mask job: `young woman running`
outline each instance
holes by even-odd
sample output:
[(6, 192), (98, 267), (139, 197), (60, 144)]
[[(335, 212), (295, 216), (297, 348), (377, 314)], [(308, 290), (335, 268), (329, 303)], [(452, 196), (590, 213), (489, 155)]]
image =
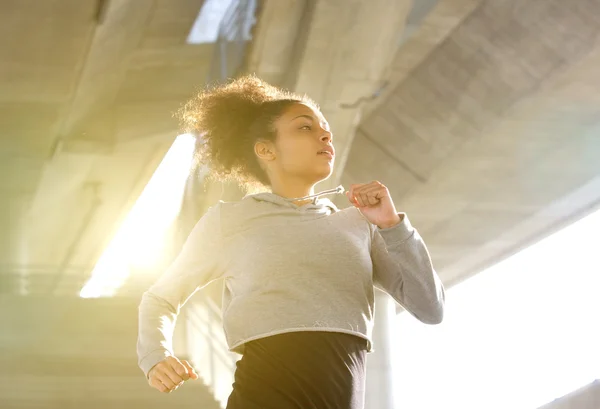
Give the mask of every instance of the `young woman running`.
[(223, 327), (230, 350), (243, 354), (235, 370), (233, 389), (226, 408), (297, 409), (323, 408), (348, 409), (364, 408), (366, 354), (372, 350), (371, 340), (374, 310), (374, 286), (385, 291), (420, 321), (430, 324), (442, 322), (444, 302), (444, 289), (433, 267), (425, 244), (404, 213), (398, 213), (386, 186), (376, 181), (351, 185), (346, 195), (353, 206), (340, 210), (323, 195), (342, 192), (343, 188), (314, 194), (314, 186), (331, 175), (335, 157), (332, 131), (317, 105), (309, 99), (274, 87), (253, 76), (246, 76), (199, 94), (186, 105), (181, 114), (187, 129), (203, 136), (203, 145), (197, 155), (219, 179), (234, 178), (250, 190), (262, 185), (266, 192), (250, 194), (237, 202), (219, 202), (208, 210), (191, 232), (181, 252), (170, 267), (143, 296), (140, 305), (138, 349), (139, 363), (151, 386), (163, 392), (173, 391), (185, 381), (198, 378), (189, 363), (175, 357), (171, 348), (173, 329), (179, 310), (194, 292), (215, 280), (223, 278)]

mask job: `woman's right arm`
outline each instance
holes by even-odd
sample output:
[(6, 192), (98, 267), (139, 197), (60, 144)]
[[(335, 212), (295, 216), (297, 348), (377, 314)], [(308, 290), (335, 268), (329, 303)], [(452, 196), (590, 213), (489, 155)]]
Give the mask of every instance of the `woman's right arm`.
[(222, 276), (221, 257), (221, 244), (220, 204), (210, 208), (194, 227), (179, 254), (164, 274), (143, 294), (139, 309), (139, 327), (137, 347), (138, 364), (152, 385), (160, 390), (160, 385), (154, 385), (159, 380), (164, 384), (170, 384), (168, 377), (172, 377), (167, 368), (158, 376), (152, 377), (162, 379), (150, 379), (149, 375), (152, 368), (161, 362), (161, 368), (166, 363), (173, 363), (174, 371), (181, 370), (181, 366), (177, 362), (185, 366), (182, 361), (178, 361), (174, 356), (172, 346), (173, 332), (177, 317), (181, 308), (190, 297), (199, 289)]

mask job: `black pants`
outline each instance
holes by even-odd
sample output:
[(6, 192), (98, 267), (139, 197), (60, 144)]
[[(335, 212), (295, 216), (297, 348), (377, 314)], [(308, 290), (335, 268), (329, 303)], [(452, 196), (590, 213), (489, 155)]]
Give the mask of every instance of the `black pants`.
[(303, 331), (276, 335), (246, 343), (244, 354), (237, 364), (232, 393), (228, 400), (226, 409), (364, 409), (367, 342), (363, 338), (343, 333), (329, 332)]

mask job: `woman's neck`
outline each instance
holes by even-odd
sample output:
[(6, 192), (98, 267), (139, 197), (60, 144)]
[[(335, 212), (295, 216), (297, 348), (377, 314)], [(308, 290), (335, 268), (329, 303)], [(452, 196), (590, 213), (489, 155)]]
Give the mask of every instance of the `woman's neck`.
[[(285, 183), (281, 182), (273, 183), (271, 185), (271, 189), (273, 193), (279, 196), (286, 198), (298, 198), (308, 196), (314, 194), (314, 185), (298, 182), (286, 181)], [(303, 205), (308, 203), (312, 201), (312, 199), (307, 199), (303, 200), (297, 201), (292, 202), (298, 205)]]

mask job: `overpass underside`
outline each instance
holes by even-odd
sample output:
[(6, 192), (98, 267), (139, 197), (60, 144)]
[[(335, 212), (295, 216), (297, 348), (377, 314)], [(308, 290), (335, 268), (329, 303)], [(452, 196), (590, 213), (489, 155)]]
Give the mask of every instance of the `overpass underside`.
[[(307, 2), (289, 0), (265, 3), (247, 69), (317, 98), (331, 122), (339, 155), (333, 178), (322, 185), (329, 187), (379, 179), (389, 187), (399, 210), (406, 211), (427, 242), (435, 264), (447, 286), (453, 285), (599, 207), (600, 203), (600, 40), (600, 2), (592, 0), (561, 1), (557, 0), (448, 0), (416, 2), (384, 0)], [(337, 204), (346, 207), (343, 197)]]

